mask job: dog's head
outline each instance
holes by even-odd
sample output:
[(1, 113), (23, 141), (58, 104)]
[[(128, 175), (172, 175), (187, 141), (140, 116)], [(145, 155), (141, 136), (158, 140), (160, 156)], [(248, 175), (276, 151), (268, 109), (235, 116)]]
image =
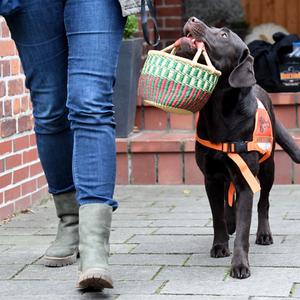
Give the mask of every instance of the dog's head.
[[(208, 27), (206, 24), (194, 17), (191, 17), (184, 26), (184, 35), (204, 43), (207, 53), (215, 67), (222, 72), (224, 78), (228, 78), (229, 85), (235, 88), (248, 87), (252, 86), (256, 83), (253, 66), (253, 59), (246, 44), (233, 32), (227, 28), (220, 28)], [(182, 47), (186, 49), (191, 49), (190, 44), (189, 47)]]

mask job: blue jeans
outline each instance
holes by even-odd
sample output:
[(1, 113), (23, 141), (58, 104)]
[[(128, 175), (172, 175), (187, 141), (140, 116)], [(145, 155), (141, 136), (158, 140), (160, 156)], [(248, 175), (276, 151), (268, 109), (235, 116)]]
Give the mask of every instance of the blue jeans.
[(118, 0), (23, 0), (21, 9), (14, 14), (5, 18), (7, 22), (18, 49), (26, 77), (26, 86), (30, 90), (35, 122), (35, 130), (39, 155), (48, 183), (50, 193), (59, 194), (76, 189), (78, 201), (80, 205), (91, 203), (106, 203), (116, 209), (118, 204), (113, 198), (115, 182), (116, 157), (115, 142), (115, 126), (112, 99), (113, 88), (119, 51), (126, 19), (122, 17), (120, 6)]

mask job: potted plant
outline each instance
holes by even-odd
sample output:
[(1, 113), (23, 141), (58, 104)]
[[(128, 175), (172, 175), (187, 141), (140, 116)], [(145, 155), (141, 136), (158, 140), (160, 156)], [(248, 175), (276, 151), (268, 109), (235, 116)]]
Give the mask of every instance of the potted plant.
[(116, 76), (116, 84), (114, 88), (113, 104), (115, 105), (116, 136), (117, 137), (127, 137), (132, 131), (134, 126), (136, 107), (137, 88), (141, 65), (143, 38), (134, 38), (134, 34), (138, 29), (138, 21), (136, 16), (132, 15), (127, 18), (124, 33), (124, 37), (122, 42)]

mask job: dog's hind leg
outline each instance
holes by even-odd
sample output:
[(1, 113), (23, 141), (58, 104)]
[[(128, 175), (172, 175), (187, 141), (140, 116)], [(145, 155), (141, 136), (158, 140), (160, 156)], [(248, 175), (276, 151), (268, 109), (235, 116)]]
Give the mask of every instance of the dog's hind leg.
[(261, 191), (257, 209), (258, 211), (258, 226), (256, 240), (256, 244), (264, 245), (268, 245), (273, 244), (273, 240), (270, 228), (269, 221), (269, 194), (273, 184), (274, 180), (274, 161), (272, 156), (268, 160), (261, 164), (260, 169), (258, 175), (260, 182), (261, 187)]
[(214, 239), (212, 247), (210, 253), (211, 257), (219, 258), (229, 256), (230, 254), (228, 243), (229, 237), (227, 231), (224, 214), (224, 179), (213, 175), (213, 178), (205, 179), (205, 185), (210, 204), (213, 218), (214, 235)]

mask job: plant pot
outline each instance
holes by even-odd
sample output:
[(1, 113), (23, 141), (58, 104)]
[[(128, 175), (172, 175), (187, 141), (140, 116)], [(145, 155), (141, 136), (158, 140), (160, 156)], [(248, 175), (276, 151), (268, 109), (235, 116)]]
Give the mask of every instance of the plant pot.
[(132, 131), (134, 126), (136, 109), (137, 86), (141, 67), (141, 62), (143, 39), (141, 38), (136, 38), (132, 39), (124, 40), (122, 42), (116, 76), (116, 83), (114, 88), (113, 103), (115, 105), (116, 137), (127, 137)]

